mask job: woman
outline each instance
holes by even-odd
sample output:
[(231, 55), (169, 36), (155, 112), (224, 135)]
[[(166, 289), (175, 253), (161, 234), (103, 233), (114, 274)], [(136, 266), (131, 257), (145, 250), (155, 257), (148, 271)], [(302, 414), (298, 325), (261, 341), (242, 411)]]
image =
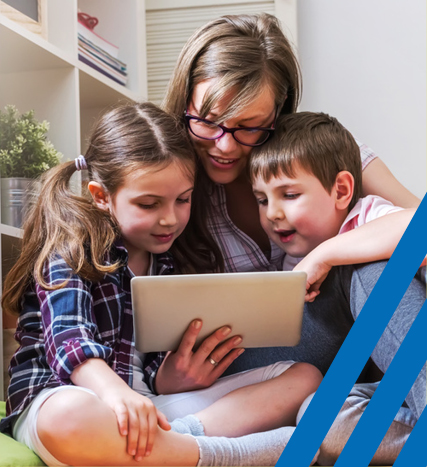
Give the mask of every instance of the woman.
[[(259, 222), (258, 207), (245, 171), (247, 159), (253, 146), (261, 144), (266, 141), (272, 132), (278, 114), (294, 112), (298, 105), (301, 87), (299, 66), (291, 46), (283, 34), (276, 18), (267, 14), (222, 17), (209, 23), (194, 33), (182, 50), (169, 85), (163, 106), (168, 112), (185, 118), (202, 167), (199, 172), (198, 189), (204, 200), (204, 209), (207, 213), (207, 226), (223, 254), (225, 272), (264, 270), (280, 269), (284, 253), (269, 241)], [(396, 180), (387, 168), (366, 145), (359, 143), (363, 169), (363, 194), (374, 194), (385, 197), (397, 205), (404, 207), (417, 207), (420, 201)], [(240, 359), (239, 369), (255, 366), (253, 362), (254, 352), (247, 350)], [(324, 372), (329, 365), (322, 361), (319, 366)], [(262, 128), (256, 134), (257, 140), (253, 139), (253, 128)], [(360, 229), (362, 239), (364, 229)], [(229, 129), (241, 129), (236, 132)]]
[[(295, 112), (299, 102), (301, 86), (299, 65), (289, 42), (282, 33), (277, 19), (269, 14), (222, 17), (209, 23), (194, 33), (182, 50), (168, 88), (163, 106), (168, 112), (185, 118), (200, 161), (198, 188), (207, 216), (207, 226), (222, 252), (225, 272), (264, 270), (276, 270), (282, 265), (283, 253), (269, 241), (259, 222), (258, 209), (245, 169), (251, 148), (266, 141), (274, 129), (278, 114)], [(379, 277), (383, 267), (379, 263), (361, 268), (334, 268), (322, 286), (323, 294), (306, 308), (301, 344), (293, 348), (249, 349), (233, 363), (228, 372), (240, 371), (281, 360), (291, 359), (315, 364), (322, 372), (326, 372), (347, 334), (360, 308), (354, 305), (355, 288), (366, 280)], [(366, 145), (360, 144), (363, 170), (363, 193), (380, 195), (398, 205), (409, 208), (418, 206), (419, 200), (398, 182), (380, 159)], [(409, 406), (418, 417), (425, 403), (425, 379), (418, 382), (417, 403)], [(378, 365), (384, 372), (396, 348), (390, 349), (388, 341), (379, 352)], [(196, 367), (185, 355), (173, 354), (175, 369), (183, 359), (188, 363), (183, 370), (176, 370), (176, 375), (183, 378)], [(210, 355), (217, 363), (227, 356), (213, 348)], [(354, 273), (358, 276), (359, 281), (353, 281), (353, 302), (350, 310), (348, 297)], [(361, 227), (358, 231), (363, 239), (364, 232)], [(396, 330), (402, 340), (402, 331)], [(161, 367), (158, 376), (161, 381)]]

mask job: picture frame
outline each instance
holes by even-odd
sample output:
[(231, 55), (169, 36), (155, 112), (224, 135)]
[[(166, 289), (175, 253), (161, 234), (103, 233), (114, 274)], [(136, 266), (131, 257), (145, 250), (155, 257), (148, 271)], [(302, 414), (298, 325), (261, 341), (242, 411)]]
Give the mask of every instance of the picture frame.
[(0, 0), (0, 14), (15, 22), (23, 27), (47, 40), (47, 0)]

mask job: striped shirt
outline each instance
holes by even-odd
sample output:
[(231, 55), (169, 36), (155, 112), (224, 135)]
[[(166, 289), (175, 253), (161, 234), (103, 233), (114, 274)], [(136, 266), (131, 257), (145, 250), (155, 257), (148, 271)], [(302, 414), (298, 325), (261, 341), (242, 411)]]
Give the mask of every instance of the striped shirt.
[[(266, 253), (261, 250), (255, 241), (243, 232), (233, 223), (228, 214), (226, 202), (226, 193), (223, 185), (217, 184), (213, 186), (213, 192), (211, 197), (212, 207), (211, 214), (208, 220), (208, 227), (211, 233), (218, 245), (224, 257), (225, 272), (237, 272), (270, 271), (281, 270), (285, 254), (277, 245), (270, 241), (271, 252)], [(377, 157), (373, 151), (367, 146), (357, 141), (360, 149), (362, 162), (362, 169), (365, 169), (369, 163)]]
[[(75, 274), (64, 260), (57, 256), (46, 262), (43, 272), (45, 281), (50, 285), (56, 285), (68, 281), (65, 287), (54, 290), (46, 290), (36, 283), (24, 295), (22, 312), (19, 317), (15, 338), (20, 345), (13, 357), (9, 369), (11, 380), (8, 390), (7, 405), (7, 417), (0, 422), (0, 431), (10, 431), (12, 422), (30, 403), (42, 389), (72, 384), (70, 377), (75, 368), (90, 358), (101, 358), (130, 386), (132, 386), (132, 363), (134, 350), (133, 321), (130, 283), (133, 273), (127, 266), (128, 254), (124, 247), (118, 241), (107, 256), (106, 264), (111, 264), (120, 259), (122, 266), (113, 273), (106, 274), (98, 283), (86, 280)], [(144, 379), (154, 392), (153, 382), (157, 369), (165, 354), (148, 354), (143, 367)], [(171, 257), (165, 253), (152, 259), (151, 274), (170, 274), (174, 272)]]

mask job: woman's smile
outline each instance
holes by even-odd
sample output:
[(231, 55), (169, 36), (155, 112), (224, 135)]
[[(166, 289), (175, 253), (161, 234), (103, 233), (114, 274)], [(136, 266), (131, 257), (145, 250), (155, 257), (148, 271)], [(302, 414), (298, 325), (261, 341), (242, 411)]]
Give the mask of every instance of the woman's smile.
[[(252, 147), (243, 145), (234, 139), (233, 134), (225, 133), (217, 139), (209, 140), (199, 138), (190, 132), (197, 153), (208, 176), (214, 183), (227, 184), (236, 180), (245, 169)], [(267, 86), (252, 103), (248, 109), (243, 109), (239, 114), (222, 123), (226, 128), (238, 128), (267, 127), (271, 125), (275, 115), (275, 103), (273, 94)], [(214, 82), (214, 79), (208, 79), (196, 85), (190, 102), (187, 109), (188, 113), (196, 117), (200, 115), (199, 111), (202, 107), (205, 96)], [(229, 97), (220, 100), (205, 118), (216, 123), (217, 117), (227, 108)]]

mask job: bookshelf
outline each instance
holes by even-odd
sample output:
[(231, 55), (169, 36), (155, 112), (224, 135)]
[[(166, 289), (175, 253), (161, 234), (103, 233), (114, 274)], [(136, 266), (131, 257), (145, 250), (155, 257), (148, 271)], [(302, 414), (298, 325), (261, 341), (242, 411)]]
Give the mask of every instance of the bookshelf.
[[(0, 106), (3, 110), (6, 104), (14, 104), (21, 113), (34, 109), (36, 119), (50, 122), (49, 138), (57, 150), (61, 152), (66, 160), (73, 159), (85, 151), (87, 138), (96, 117), (106, 108), (120, 101), (147, 99), (145, 36), (145, 2), (141, 0), (70, 0), (66, 2), (46, 0), (45, 29), (48, 33), (46, 38), (29, 30), (0, 11)], [(128, 82), (124, 87), (78, 60), (77, 43), (77, 11), (82, 11), (99, 19), (95, 32), (120, 48), (119, 58), (128, 65)], [(8, 364), (15, 345), (13, 338), (15, 319), (0, 312), (0, 399), (4, 398)], [(0, 276), (1, 282), (18, 255), (22, 230), (0, 223)]]

